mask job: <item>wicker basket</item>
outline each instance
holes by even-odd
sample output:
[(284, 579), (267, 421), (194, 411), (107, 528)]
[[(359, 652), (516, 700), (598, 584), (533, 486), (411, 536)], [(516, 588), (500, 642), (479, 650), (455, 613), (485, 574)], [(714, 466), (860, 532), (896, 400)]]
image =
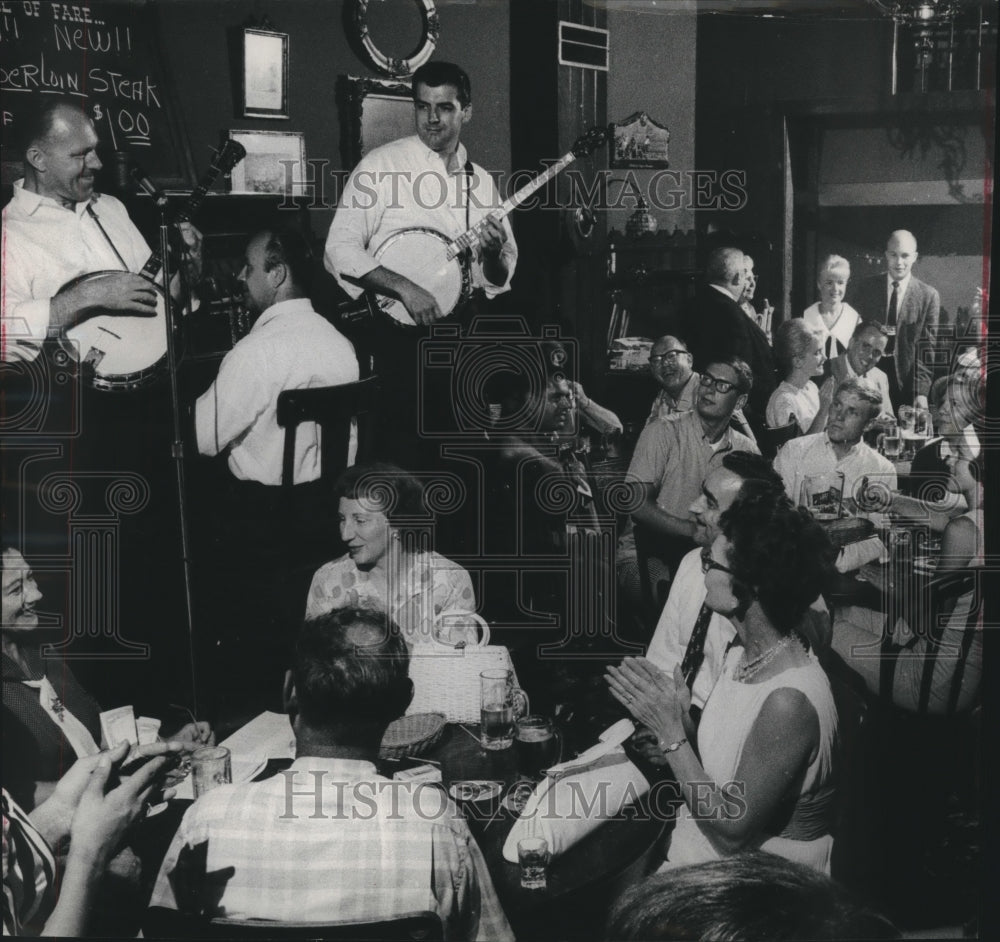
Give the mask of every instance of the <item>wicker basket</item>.
[[(445, 649), (423, 646), (411, 655), (409, 675), (414, 685), (414, 696), (409, 710), (416, 714), (434, 710), (443, 712), (449, 722), (476, 723), (480, 721), (481, 690), (480, 675), (482, 671), (498, 669), (514, 672), (509, 652), (506, 647), (489, 645), (462, 649)], [(514, 684), (519, 687), (515, 673)]]
[(380, 757), (384, 759), (401, 759), (408, 756), (417, 756), (434, 745), (442, 736), (447, 720), (442, 713), (417, 713), (405, 716), (393, 722), (387, 729), (380, 748)]

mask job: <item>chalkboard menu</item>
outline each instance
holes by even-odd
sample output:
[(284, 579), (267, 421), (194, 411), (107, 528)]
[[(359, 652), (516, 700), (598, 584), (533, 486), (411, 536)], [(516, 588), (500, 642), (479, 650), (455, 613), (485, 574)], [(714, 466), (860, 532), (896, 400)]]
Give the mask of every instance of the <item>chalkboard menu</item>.
[(139, 0), (89, 0), (85, 3), (53, 2), (49, 0), (0, 0), (0, 90), (4, 139), (2, 155), (5, 185), (20, 174), (21, 156), (7, 141), (15, 141), (18, 124), (42, 95), (65, 96), (78, 101), (93, 120), (103, 146), (100, 155), (107, 169), (114, 169), (115, 152), (130, 154), (160, 186), (188, 186), (195, 182), (190, 153), (172, 101), (173, 90), (165, 72), (159, 46), (154, 4)]

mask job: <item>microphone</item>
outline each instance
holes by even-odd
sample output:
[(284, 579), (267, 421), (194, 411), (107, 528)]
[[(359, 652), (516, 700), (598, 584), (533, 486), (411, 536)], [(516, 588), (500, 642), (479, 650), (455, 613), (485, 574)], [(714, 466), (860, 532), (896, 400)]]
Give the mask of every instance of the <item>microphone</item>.
[(164, 193), (157, 188), (141, 166), (133, 162), (130, 174), (139, 191), (144, 193), (152, 198), (156, 206), (162, 208), (168, 204), (168, 199)]

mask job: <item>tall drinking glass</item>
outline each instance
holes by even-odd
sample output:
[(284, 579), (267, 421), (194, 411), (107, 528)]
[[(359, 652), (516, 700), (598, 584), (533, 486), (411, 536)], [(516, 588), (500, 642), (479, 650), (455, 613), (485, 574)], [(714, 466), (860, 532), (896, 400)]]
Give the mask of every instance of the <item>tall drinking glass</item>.
[(877, 441), (877, 447), (885, 457), (891, 460), (895, 460), (900, 457), (902, 450), (902, 441), (899, 427), (895, 423), (884, 425), (883, 431), (878, 434)]
[(844, 474), (838, 470), (824, 473), (805, 475), (802, 480), (798, 502), (807, 509), (818, 520), (837, 520), (840, 516), (844, 485)]
[(544, 770), (560, 761), (561, 743), (560, 735), (549, 718), (537, 715), (529, 715), (516, 720), (516, 731), (515, 748), (518, 772), (527, 778), (536, 779), (540, 778)]
[(513, 671), (503, 669), (487, 670), (480, 673), (481, 689), (481, 745), (488, 750), (499, 750), (508, 748), (513, 744), (515, 719), (529, 711), (527, 693), (515, 686)]

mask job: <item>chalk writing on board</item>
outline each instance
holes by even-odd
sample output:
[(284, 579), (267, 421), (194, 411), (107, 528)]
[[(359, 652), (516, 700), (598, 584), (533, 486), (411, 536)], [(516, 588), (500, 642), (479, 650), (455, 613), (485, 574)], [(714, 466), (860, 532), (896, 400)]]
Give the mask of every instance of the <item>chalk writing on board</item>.
[(93, 120), (100, 137), (117, 151), (134, 147), (146, 149), (153, 175), (162, 180), (184, 178), (190, 158), (180, 137), (159, 54), (153, 11), (143, 3), (64, 3), (47, 0), (0, 0), (0, 92), (3, 96), (2, 126), (15, 131), (37, 97), (52, 95), (76, 97)]

